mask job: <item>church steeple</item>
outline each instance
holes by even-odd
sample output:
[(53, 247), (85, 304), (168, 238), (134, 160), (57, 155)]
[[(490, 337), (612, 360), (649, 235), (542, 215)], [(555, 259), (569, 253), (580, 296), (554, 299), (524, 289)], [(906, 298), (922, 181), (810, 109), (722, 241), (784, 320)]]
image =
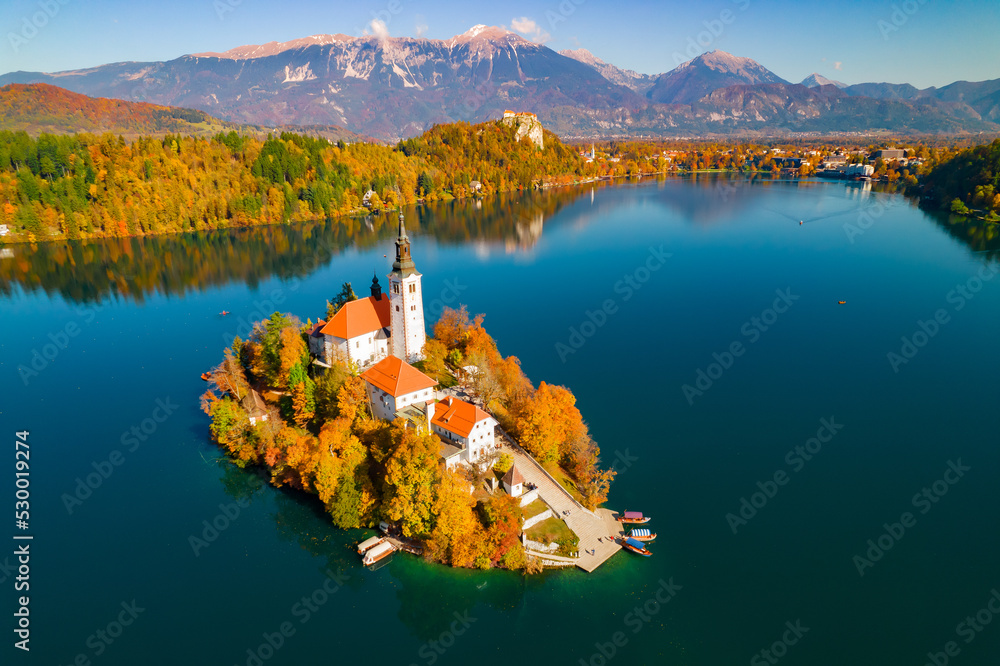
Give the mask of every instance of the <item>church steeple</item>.
[(399, 217), (398, 237), (395, 243), (396, 247), (396, 256), (393, 266), (393, 273), (397, 273), (404, 277), (417, 272), (410, 253), (410, 242), (406, 233), (403, 214), (400, 210)]
[(382, 293), (381, 286), (379, 282), (376, 274), (373, 274), (373, 278), (372, 283), (370, 287), (371, 295), (375, 300), (381, 300)]
[(400, 210), (399, 217), (398, 236), (396, 242), (396, 256), (389, 276), (388, 288), (391, 324), (390, 345), (390, 354), (408, 362), (414, 362), (424, 358), (423, 351), (426, 342), (421, 283), (421, 275), (416, 269), (410, 253), (410, 241), (406, 232), (403, 215)]

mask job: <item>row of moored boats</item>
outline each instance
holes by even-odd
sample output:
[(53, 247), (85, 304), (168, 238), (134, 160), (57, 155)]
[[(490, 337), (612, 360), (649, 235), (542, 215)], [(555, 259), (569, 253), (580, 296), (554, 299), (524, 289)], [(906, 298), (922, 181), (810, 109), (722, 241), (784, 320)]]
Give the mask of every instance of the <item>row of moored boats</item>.
[[(647, 557), (651, 556), (651, 551), (646, 547), (646, 543), (651, 542), (657, 537), (649, 528), (631, 527), (628, 533), (621, 540), (621, 545), (627, 550), (636, 554)], [(641, 512), (631, 511), (626, 511), (615, 518), (624, 525), (643, 525), (649, 522), (650, 517), (644, 516)]]

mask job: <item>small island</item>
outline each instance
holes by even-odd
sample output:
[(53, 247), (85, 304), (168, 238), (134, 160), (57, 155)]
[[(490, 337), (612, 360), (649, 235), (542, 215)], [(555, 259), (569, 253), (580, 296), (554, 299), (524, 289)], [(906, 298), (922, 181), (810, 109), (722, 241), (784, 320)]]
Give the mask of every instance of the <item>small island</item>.
[[(615, 471), (600, 468), (599, 451), (568, 388), (541, 383), (535, 388), (514, 356), (503, 357), (483, 325), (483, 315), (470, 317), (465, 307), (445, 310), (426, 338), (421, 278), (413, 260), (403, 217), (400, 213), (395, 257), (385, 293), (376, 274), (372, 279), (369, 296), (358, 299), (347, 282), (316, 324), (277, 312), (255, 325), (247, 340), (235, 339), (220, 364), (202, 377), (210, 383), (200, 402), (210, 418), (211, 437), (239, 467), (256, 467), (268, 473), (272, 485), (292, 487), (319, 497), (337, 528), (380, 527), (391, 545), (455, 567), (519, 569), (534, 573), (548, 566), (578, 566), (590, 572), (621, 549), (622, 528), (614, 513), (602, 507)], [(361, 545), (387, 550), (378, 537)]]

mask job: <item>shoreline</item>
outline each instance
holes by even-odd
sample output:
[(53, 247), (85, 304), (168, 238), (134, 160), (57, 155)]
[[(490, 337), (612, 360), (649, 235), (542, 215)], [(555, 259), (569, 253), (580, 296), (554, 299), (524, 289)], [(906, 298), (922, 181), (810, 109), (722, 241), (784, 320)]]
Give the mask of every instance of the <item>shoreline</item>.
[[(86, 237), (70, 238), (66, 234), (40, 239), (31, 239), (18, 237), (0, 236), (0, 248), (6, 247), (55, 243), (86, 243), (94, 241), (141, 239), (213, 232), (246, 230), (336, 220), (363, 219), (369, 216), (389, 214), (396, 209), (388, 208), (376, 211), (361, 207), (351, 211), (331, 216), (319, 216), (302, 219), (276, 221), (250, 225), (231, 225), (200, 229), (173, 230), (127, 235), (90, 235)], [(565, 183), (542, 183), (530, 189), (503, 190), (484, 195), (441, 198), (430, 201), (420, 199), (402, 205), (417, 207), (441, 203), (496, 197), (502, 194), (523, 194), (536, 190), (548, 190), (560, 188), (571, 188), (600, 183), (615, 184), (615, 181), (640, 180), (651, 177), (682, 176), (703, 173), (741, 175), (770, 175), (772, 171), (748, 171), (725, 169), (703, 169), (697, 170), (676, 169), (628, 175), (606, 175)], [(795, 177), (794, 180), (820, 178), (814, 174), (806, 177)], [(785, 180), (781, 175), (775, 176), (772, 180)]]

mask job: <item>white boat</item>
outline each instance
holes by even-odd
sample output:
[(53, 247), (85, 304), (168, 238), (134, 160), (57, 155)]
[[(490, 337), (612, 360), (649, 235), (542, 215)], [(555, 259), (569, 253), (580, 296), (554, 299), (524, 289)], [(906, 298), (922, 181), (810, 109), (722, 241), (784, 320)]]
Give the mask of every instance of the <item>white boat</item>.
[(358, 546), (358, 553), (362, 554), (374, 547), (382, 543), (386, 540), (385, 537), (378, 536), (374, 536), (362, 542)]
[(395, 547), (387, 541), (385, 541), (365, 552), (362, 559), (364, 565), (369, 566), (389, 556), (395, 551)]

